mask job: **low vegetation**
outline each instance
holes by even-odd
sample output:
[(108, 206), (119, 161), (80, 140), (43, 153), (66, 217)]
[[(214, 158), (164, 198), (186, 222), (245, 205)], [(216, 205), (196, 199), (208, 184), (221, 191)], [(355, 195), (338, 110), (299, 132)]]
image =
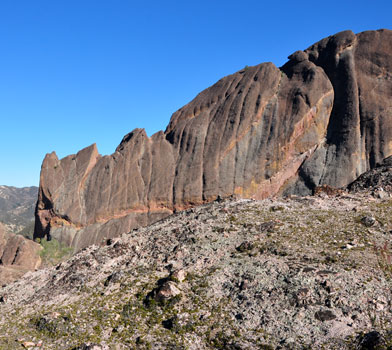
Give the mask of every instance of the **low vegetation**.
[(41, 257), (43, 266), (53, 266), (66, 259), (70, 257), (73, 253), (73, 249), (53, 238), (49, 242), (45, 239), (39, 239), (38, 243), (42, 244), (43, 249), (39, 252)]
[[(21, 349), (24, 342), (41, 343), (44, 349), (82, 349), (88, 344), (100, 344), (100, 349), (174, 349), (239, 349), (326, 349), (363, 350), (372, 342), (380, 349), (387, 350), (392, 344), (392, 318), (390, 238), (392, 227), (392, 201), (342, 195), (334, 198), (315, 197), (268, 201), (224, 201), (184, 211), (149, 227), (136, 230), (118, 239), (112, 239), (100, 247), (92, 246), (50, 269), (31, 274), (19, 287), (30, 285), (29, 289), (20, 290), (17, 284), (4, 289), (2, 293), (13, 292), (13, 301), (0, 307), (0, 348)], [(43, 258), (52, 264), (64, 258), (69, 252), (56, 241), (43, 241)], [(169, 284), (176, 287), (163, 298), (159, 293)]]

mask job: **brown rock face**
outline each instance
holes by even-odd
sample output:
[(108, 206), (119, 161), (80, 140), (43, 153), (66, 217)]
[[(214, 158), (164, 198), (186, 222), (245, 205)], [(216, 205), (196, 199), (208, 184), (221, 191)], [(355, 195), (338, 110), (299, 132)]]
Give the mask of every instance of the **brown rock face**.
[(361, 174), (392, 153), (392, 30), (381, 30), (354, 34), (350, 31), (340, 33), (322, 40), (304, 51), (298, 51), (291, 55), (288, 62), (279, 69), (270, 62), (247, 68), (224, 78), (199, 94), (196, 98), (173, 115), (165, 132), (158, 132), (149, 139), (143, 129), (137, 129), (125, 136), (113, 155), (101, 157), (94, 145), (61, 160), (53, 153), (47, 155), (42, 166), (39, 195), (36, 211), (35, 237), (42, 237), (49, 233), (78, 249), (128, 231), (134, 227), (148, 224), (166, 216), (174, 211), (233, 194), (244, 197), (261, 198), (284, 193), (306, 194), (323, 184), (335, 187), (345, 186)]
[(332, 112), (330, 116), (325, 142), (311, 158), (307, 160), (301, 168), (299, 174), (299, 180), (296, 185), (300, 193), (305, 187), (312, 188), (316, 185), (325, 184), (335, 187), (342, 187), (351, 182), (364, 172), (372, 168), (392, 153), (392, 39), (392, 31), (388, 30), (366, 31), (355, 36), (351, 31), (342, 32), (322, 40), (305, 51), (311, 61), (323, 69), (332, 83), (335, 95)]
[(42, 247), (38, 244), (21, 236), (6, 232), (4, 227), (0, 222), (0, 283), (2, 284), (10, 282), (20, 277), (28, 271), (33, 270), (39, 267), (41, 263), (41, 259), (39, 253)]

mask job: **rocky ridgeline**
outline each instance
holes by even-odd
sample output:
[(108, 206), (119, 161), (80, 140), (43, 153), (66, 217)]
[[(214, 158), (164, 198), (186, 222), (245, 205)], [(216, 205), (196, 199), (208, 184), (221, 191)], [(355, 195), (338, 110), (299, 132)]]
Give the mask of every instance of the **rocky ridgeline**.
[(337, 349), (389, 349), (392, 344), (391, 270), (392, 198), (376, 198), (365, 193), (328, 195), (320, 190), (318, 196), (257, 200), (232, 199), (220, 200), (180, 212), (147, 227), (136, 229), (118, 238), (108, 239), (82, 250), (70, 259), (54, 267), (28, 273), (21, 280), (0, 289), (0, 349), (7, 349), (151, 349)]
[(36, 217), (35, 237), (41, 238), (48, 234), (78, 249), (127, 232), (136, 227), (147, 225), (180, 210), (234, 194), (244, 198), (260, 199), (279, 194), (309, 194), (318, 186), (344, 187), (392, 154), (392, 30), (366, 31), (356, 35), (348, 30), (324, 39), (305, 50), (294, 52), (284, 66), (278, 68), (271, 63), (265, 63), (244, 69), (219, 81), (199, 94), (193, 101), (174, 113), (165, 132), (158, 132), (149, 138), (143, 129), (137, 129), (126, 135), (112, 155), (102, 157), (94, 144), (78, 153), (59, 160), (54, 152), (45, 157), (42, 167)]

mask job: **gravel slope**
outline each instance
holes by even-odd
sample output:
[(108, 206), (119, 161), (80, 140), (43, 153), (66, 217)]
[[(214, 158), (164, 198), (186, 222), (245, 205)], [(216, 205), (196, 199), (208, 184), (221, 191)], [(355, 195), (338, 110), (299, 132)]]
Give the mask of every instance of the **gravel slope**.
[(28, 273), (19, 281), (0, 289), (0, 349), (38, 348), (43, 349), (357, 349), (372, 349), (373, 343), (386, 350), (391, 341), (391, 257), (390, 244), (392, 232), (391, 198), (374, 198), (366, 194), (354, 195), (344, 193), (330, 197), (321, 192), (320, 196), (257, 201), (235, 199), (219, 201), (178, 213), (148, 227), (138, 229), (117, 239), (104, 240), (101, 245), (85, 248), (69, 260), (51, 268)]

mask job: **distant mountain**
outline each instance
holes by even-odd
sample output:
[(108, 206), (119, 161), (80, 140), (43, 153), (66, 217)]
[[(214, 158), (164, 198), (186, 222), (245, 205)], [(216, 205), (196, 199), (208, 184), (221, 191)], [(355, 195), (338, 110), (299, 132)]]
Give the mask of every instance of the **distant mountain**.
[(16, 233), (20, 233), (31, 238), (34, 227), (34, 212), (36, 201), (37, 201), (38, 187), (33, 186), (20, 188), (9, 186), (0, 186), (0, 222), (4, 223), (5, 226), (9, 232)]

